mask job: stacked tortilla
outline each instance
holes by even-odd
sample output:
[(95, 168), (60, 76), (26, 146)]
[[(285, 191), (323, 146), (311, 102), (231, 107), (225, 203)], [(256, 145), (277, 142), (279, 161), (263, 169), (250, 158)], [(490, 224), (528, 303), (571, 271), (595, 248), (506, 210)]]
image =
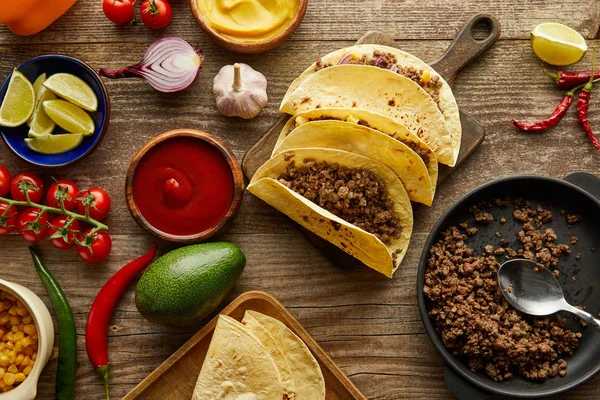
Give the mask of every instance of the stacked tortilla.
[(319, 365), (304, 342), (280, 321), (255, 311), (247, 310), (241, 323), (228, 316), (220, 315), (191, 400), (211, 400), (216, 399), (233, 400), (325, 400), (325, 385), (323, 376)]
[(379, 272), (391, 277), (405, 256), (412, 232), (413, 221), (411, 201), (431, 205), (435, 194), (439, 163), (454, 167), (460, 150), (461, 128), (458, 108), (450, 87), (438, 73), (418, 58), (395, 48), (378, 45), (358, 45), (331, 53), (321, 58), (292, 83), (280, 106), (281, 111), (293, 115), (281, 132), (270, 159), (256, 173), (248, 186), (248, 190), (317, 235), (325, 239)]

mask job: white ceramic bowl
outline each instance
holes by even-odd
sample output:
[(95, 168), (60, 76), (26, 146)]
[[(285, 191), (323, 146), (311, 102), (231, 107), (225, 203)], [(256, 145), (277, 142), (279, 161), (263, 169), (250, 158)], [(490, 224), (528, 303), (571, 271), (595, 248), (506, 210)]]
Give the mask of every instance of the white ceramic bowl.
[(30, 290), (18, 284), (10, 282), (0, 279), (0, 290), (8, 292), (19, 299), (29, 310), (35, 322), (38, 332), (38, 346), (36, 362), (30, 374), (22, 383), (6, 393), (0, 393), (0, 400), (34, 400), (36, 397), (38, 380), (44, 368), (51, 356), (54, 343), (54, 328), (52, 319), (48, 309), (40, 298)]

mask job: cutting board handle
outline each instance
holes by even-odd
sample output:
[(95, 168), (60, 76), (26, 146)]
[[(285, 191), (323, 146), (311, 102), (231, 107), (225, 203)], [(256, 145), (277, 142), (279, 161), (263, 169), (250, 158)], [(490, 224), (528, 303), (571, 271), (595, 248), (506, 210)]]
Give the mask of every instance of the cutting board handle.
[[(479, 14), (472, 17), (461, 29), (454, 40), (440, 59), (430, 65), (452, 86), (457, 75), (462, 69), (476, 59), (493, 46), (495, 42), (499, 39), (501, 29), (499, 21), (491, 15), (487, 14)], [(488, 29), (488, 36), (483, 39), (476, 39), (473, 35), (473, 28), (479, 24), (485, 24)]]

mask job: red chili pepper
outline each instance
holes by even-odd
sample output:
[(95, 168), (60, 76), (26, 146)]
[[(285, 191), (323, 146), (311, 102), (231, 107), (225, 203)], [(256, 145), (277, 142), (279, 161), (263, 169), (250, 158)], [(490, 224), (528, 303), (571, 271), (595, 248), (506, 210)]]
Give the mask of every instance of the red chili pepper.
[(540, 131), (545, 130), (557, 124), (562, 119), (574, 100), (574, 96), (576, 91), (582, 87), (577, 87), (566, 92), (560, 104), (556, 108), (549, 118), (540, 121), (530, 122), (518, 122), (514, 120), (509, 121), (518, 128), (524, 131)]
[[(589, 81), (592, 75), (592, 70), (580, 71), (565, 71), (551, 72), (543, 68), (545, 74), (555, 81), (558, 87), (563, 88), (569, 88), (577, 85), (584, 84)], [(600, 70), (596, 70), (593, 79), (597, 79), (600, 78)]]
[(103, 380), (107, 399), (109, 399), (109, 361), (108, 356), (107, 333), (111, 317), (123, 294), (137, 275), (148, 266), (155, 256), (157, 248), (155, 242), (146, 254), (124, 266), (107, 281), (98, 294), (92, 305), (88, 318), (86, 328), (86, 348), (88, 356), (92, 364)]
[[(600, 145), (589, 124), (588, 117), (588, 110), (594, 79), (591, 75), (588, 81), (585, 85), (580, 93), (578, 97), (578, 102), (577, 106), (578, 112), (578, 117), (581, 125), (584, 130), (594, 146), (600, 151)], [(592, 65), (592, 70), (594, 70), (595, 64), (595, 48), (594, 50)]]

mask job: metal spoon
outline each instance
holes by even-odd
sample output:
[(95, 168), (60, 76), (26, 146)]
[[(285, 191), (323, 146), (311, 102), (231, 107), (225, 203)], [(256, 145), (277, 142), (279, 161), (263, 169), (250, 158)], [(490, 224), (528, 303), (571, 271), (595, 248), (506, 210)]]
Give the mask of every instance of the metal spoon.
[(536, 316), (546, 316), (562, 310), (570, 312), (594, 326), (600, 331), (600, 320), (595, 318), (589, 313), (572, 306), (566, 301), (560, 284), (552, 272), (547, 269), (542, 265), (530, 260), (522, 259), (513, 259), (503, 263), (497, 273), (498, 284), (504, 296), (513, 307), (522, 312)]

